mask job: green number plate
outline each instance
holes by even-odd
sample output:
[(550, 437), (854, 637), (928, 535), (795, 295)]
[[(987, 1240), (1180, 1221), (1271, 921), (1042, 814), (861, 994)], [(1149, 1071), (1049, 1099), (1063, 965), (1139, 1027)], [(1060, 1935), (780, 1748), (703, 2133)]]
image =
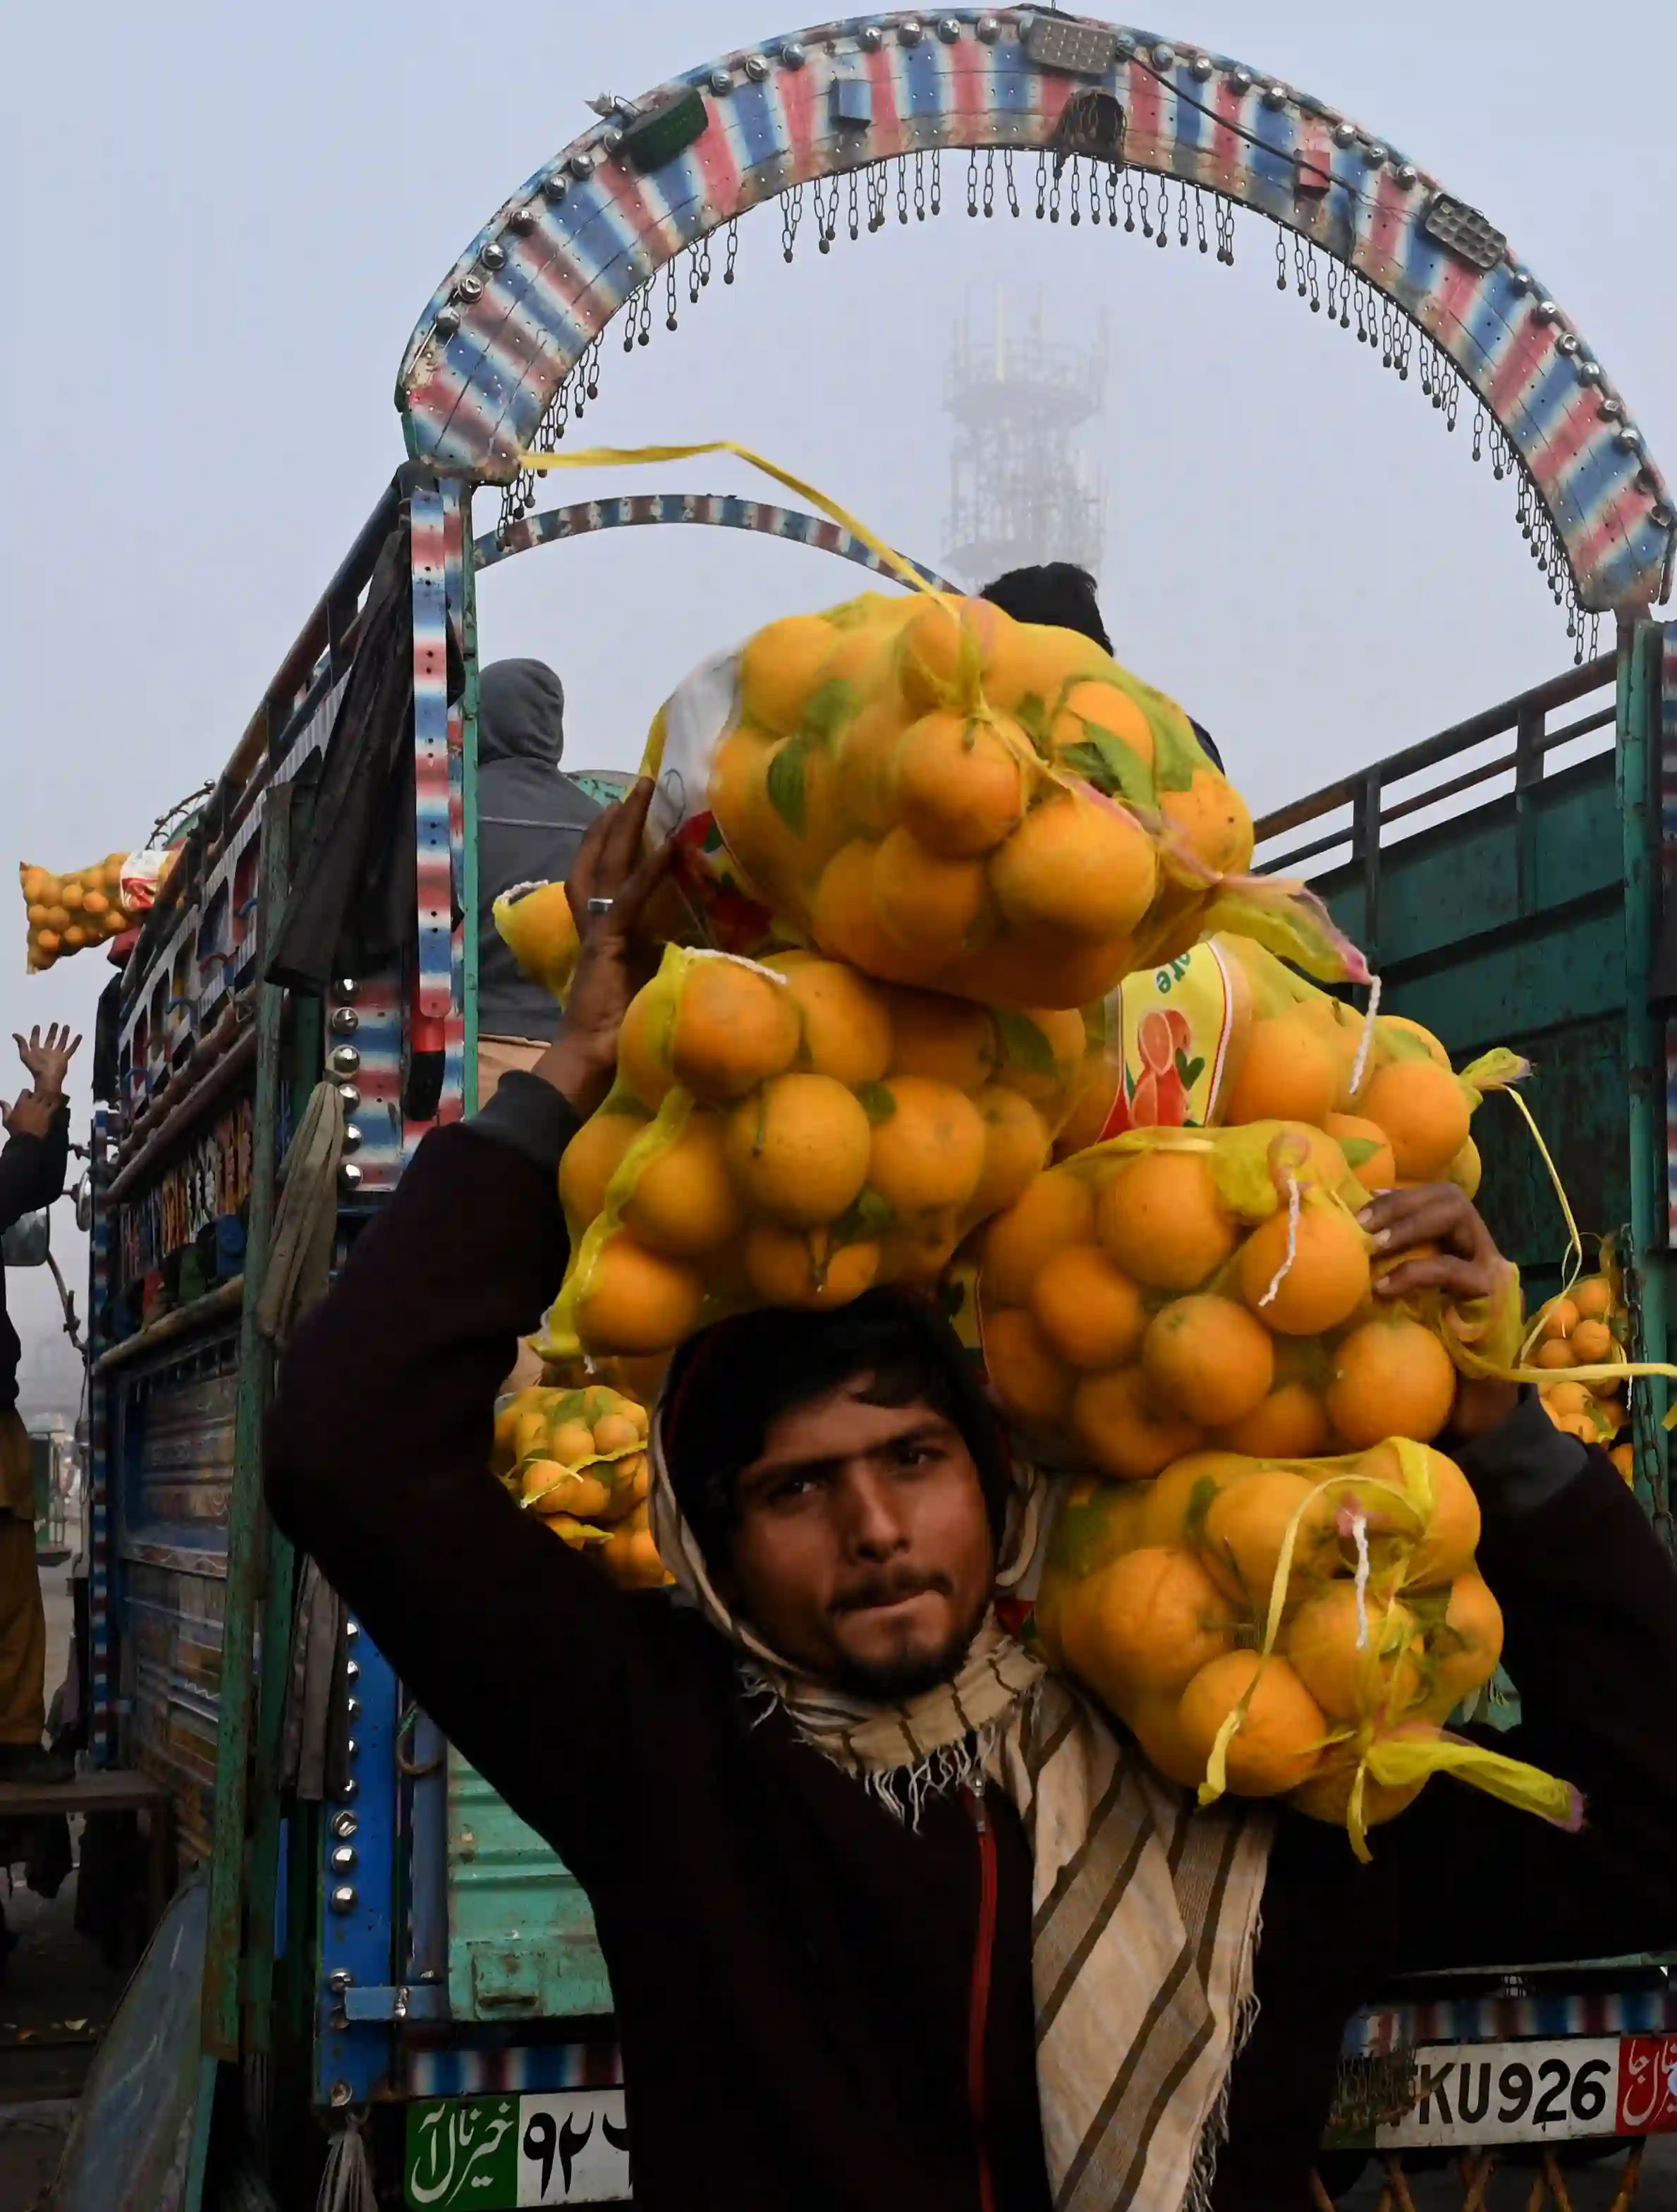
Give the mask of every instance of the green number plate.
[(608, 2088), (418, 2102), (409, 2112), (405, 2185), (406, 2203), (418, 2212), (449, 2212), (451, 2208), (472, 2206), (478, 2212), (516, 2212), (519, 2208), (627, 2201), (630, 2194), (623, 2090)]

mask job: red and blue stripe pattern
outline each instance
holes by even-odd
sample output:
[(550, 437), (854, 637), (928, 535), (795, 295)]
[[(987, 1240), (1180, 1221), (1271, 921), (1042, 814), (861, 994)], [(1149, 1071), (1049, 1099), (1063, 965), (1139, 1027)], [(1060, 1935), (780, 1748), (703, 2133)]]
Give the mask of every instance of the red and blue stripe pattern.
[(566, 2089), (616, 2087), (623, 2081), (620, 2051), (615, 2043), (601, 2042), (475, 2048), (463, 2045), (406, 2049), (402, 2093), (410, 2099), (544, 2093)]
[[(771, 503), (724, 495), (658, 494), (620, 496), (583, 502), (531, 515), (499, 533), (488, 533), (474, 541), (473, 566), (478, 570), (538, 546), (617, 527), (673, 524), (700, 525), (758, 532), (834, 554), (897, 582), (895, 572), (855, 534), (826, 518)], [(929, 582), (944, 590), (959, 589), (923, 563), (912, 563)]]
[(1667, 2033), (1677, 2027), (1677, 1994), (1666, 1990), (1619, 1988), (1587, 1992), (1539, 1991), (1519, 1996), (1466, 1996), (1415, 2002), (1384, 2003), (1364, 2008), (1348, 2024), (1341, 2045), (1343, 2056), (1376, 2057), (1426, 2044)]
[[(112, 1443), (109, 1417), (109, 1384), (94, 1376), (88, 1391), (89, 1621), (92, 1680), (89, 1687), (90, 1746), (94, 1767), (111, 1766), (114, 1755), (114, 1708), (116, 1694), (111, 1632), (112, 1580)], [(101, 1348), (100, 1322), (112, 1292), (112, 1212), (96, 1194), (90, 1238), (89, 1296), (94, 1358)], [(106, 1105), (95, 1105), (92, 1116), (91, 1170), (96, 1194), (111, 1181), (116, 1117)]]
[[(1568, 320), (1510, 252), (1481, 272), (1431, 239), (1424, 224), (1439, 185), (1403, 155), (1313, 98), (1223, 58), (1118, 28), (1114, 64), (1097, 78), (1037, 67), (1025, 55), (1026, 13), (966, 9), (835, 21), (723, 56), (642, 97), (642, 111), (696, 89), (706, 103), (708, 126), (683, 153), (646, 176), (614, 152), (608, 123), (575, 140), (498, 210), (439, 288), (410, 342), (398, 386), (410, 453), (446, 469), (507, 482), (565, 374), (639, 286), (683, 249), (786, 187), (900, 155), (968, 148), (1033, 151), (1049, 145), (1073, 92), (1106, 91), (1124, 110), (1127, 163), (1217, 192), (1303, 235), (1351, 267), (1431, 336), (1509, 436), (1560, 535), (1583, 605), (1598, 611), (1664, 595), (1677, 524), (1668, 492), (1624, 409)], [(872, 113), (865, 128), (835, 121), (832, 85), (842, 77), (865, 81)]]

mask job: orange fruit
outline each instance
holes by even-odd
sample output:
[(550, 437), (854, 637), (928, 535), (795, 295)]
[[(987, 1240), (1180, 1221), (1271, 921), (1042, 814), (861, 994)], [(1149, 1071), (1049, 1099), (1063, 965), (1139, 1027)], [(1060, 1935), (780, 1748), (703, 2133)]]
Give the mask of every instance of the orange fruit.
[(58, 954), (61, 945), (60, 934), (52, 929), (41, 928), (33, 933), (33, 942), (36, 951), (44, 959), (50, 961)]
[(1376, 1017), (1376, 1055), (1381, 1061), (1406, 1055), (1393, 1053), (1390, 1043), (1394, 1036), (1400, 1043), (1407, 1046), (1412, 1040), (1419, 1043), (1428, 1059), (1447, 1072), (1450, 1067), (1449, 1054), (1437, 1036), (1422, 1024), (1401, 1015), (1382, 1015)]
[(672, 1023), (670, 994), (657, 988), (655, 981), (644, 986), (630, 1000), (618, 1033), (617, 1065), (619, 1078), (634, 1099), (650, 1112), (655, 1111), (674, 1082), (668, 1067), (668, 1047)]
[(1123, 1711), (1138, 1694), (1178, 1694), (1204, 1664), (1234, 1648), (1236, 1625), (1230, 1605), (1192, 1552), (1184, 1547), (1148, 1547), (1127, 1553), (1086, 1579), (1062, 1609), (1060, 1635), (1064, 1662), (1084, 1683), (1117, 1711)]
[(1393, 1187), (1397, 1179), (1395, 1162), (1388, 1139), (1377, 1124), (1363, 1117), (1330, 1111), (1323, 1118), (1323, 1129), (1340, 1144), (1352, 1176), (1371, 1193)]
[(1038, 1109), (1018, 1091), (997, 1084), (977, 1092), (973, 1100), (984, 1127), (984, 1155), (978, 1181), (966, 1204), (966, 1218), (974, 1222), (991, 1217), (1015, 1201), (1048, 1163), (1050, 1144), (1048, 1128)]
[(1540, 1325), (1540, 1340), (1566, 1339), (1577, 1323), (1580, 1316), (1576, 1303), (1570, 1298), (1563, 1297), (1552, 1301), (1544, 1309)]
[(985, 1124), (972, 1101), (953, 1086), (920, 1076), (895, 1076), (878, 1087), (878, 1104), (870, 1104), (871, 1152), (866, 1180), (873, 1192), (902, 1216), (966, 1206), (977, 1185), (986, 1158)]
[(1322, 1126), (1331, 1110), (1341, 1081), (1341, 1058), (1332, 1040), (1315, 1021), (1296, 1011), (1255, 1020), (1252, 1024), (1246, 1049), (1228, 1086), (1222, 1109), (1222, 1120), (1228, 1126), (1268, 1120), (1297, 1121)]
[[(1420, 1533), (1412, 1540), (1406, 1532), (1394, 1541), (1403, 1559), (1402, 1582), (1405, 1590), (1419, 1590), (1451, 1582), (1471, 1568), (1480, 1533), (1480, 1512), (1473, 1488), (1453, 1459), (1429, 1449), (1425, 1453), (1425, 1479), (1432, 1494)], [(1398, 1483), (1422, 1506), (1421, 1484), (1410, 1482), (1389, 1449), (1370, 1455), (1369, 1474)], [(1382, 1508), (1377, 1494), (1369, 1501), (1377, 1515)]]
[(803, 1027), (797, 1065), (830, 1077), (851, 1088), (881, 1079), (889, 1066), (893, 1046), (891, 1018), (885, 992), (847, 965), (811, 955), (772, 955), (765, 963), (785, 975), (788, 992)]
[(1176, 1299), (1164, 1307), (1149, 1323), (1142, 1346), (1142, 1360), (1150, 1393), (1156, 1403), (1169, 1407), (1204, 1426), (1219, 1426), (1251, 1413), (1267, 1396), (1273, 1379), (1274, 1353), (1271, 1335), (1243, 1307), (1225, 1297), (1198, 1293)]
[(1176, 1414), (1158, 1412), (1149, 1401), (1141, 1369), (1134, 1367), (1084, 1376), (1078, 1383), (1072, 1400), (1071, 1425), (1096, 1464), (1106, 1474), (1119, 1480), (1144, 1480), (1197, 1446), (1201, 1433), (1196, 1425)]
[(1618, 1347), (1611, 1328), (1604, 1320), (1583, 1319), (1571, 1330), (1568, 1341), (1577, 1365), (1602, 1364), (1613, 1358)]
[(1571, 1367), (1577, 1364), (1571, 1340), (1556, 1337), (1539, 1344), (1532, 1356), (1532, 1364), (1540, 1368), (1559, 1370)]
[(693, 1111), (667, 1148), (643, 1164), (620, 1211), (623, 1224), (649, 1249), (677, 1258), (696, 1258), (727, 1241), (742, 1226), (743, 1211), (729, 1172), (723, 1122), (717, 1115), (700, 1109)]
[(1396, 1435), (1426, 1442), (1442, 1431), (1449, 1417), (1455, 1395), (1455, 1371), (1448, 1352), (1431, 1331), (1402, 1314), (1380, 1315), (1347, 1333), (1334, 1352), (1334, 1371), (1324, 1395), (1333, 1430), (1352, 1449), (1365, 1449)]
[(1330, 1446), (1331, 1431), (1325, 1405), (1319, 1392), (1300, 1379), (1279, 1380), (1269, 1394), (1242, 1418), (1220, 1426), (1214, 1431), (1216, 1443), (1235, 1452), (1267, 1458), (1309, 1458), (1322, 1455)]
[(1612, 1284), (1606, 1276), (1598, 1275), (1581, 1279), (1572, 1287), (1571, 1300), (1580, 1318), (1603, 1319), (1611, 1316), (1613, 1302)]
[(1421, 1652), (1414, 1615), (1398, 1601), (1367, 1593), (1360, 1614), (1353, 1581), (1342, 1577), (1330, 1580), (1305, 1597), (1283, 1632), (1279, 1647), (1308, 1691), (1331, 1719), (1345, 1722), (1394, 1717), (1413, 1707), (1422, 1692)]
[(1259, 1467), (1220, 1491), (1206, 1512), (1202, 1545), (1210, 1569), (1232, 1589), (1243, 1594), (1262, 1620), (1270, 1607), (1274, 1578), (1290, 1528), (1297, 1523), (1289, 1564), (1289, 1587), (1295, 1589), (1309, 1579), (1330, 1573), (1340, 1561), (1336, 1528), (1337, 1497), (1289, 1469)]
[(1059, 939), (1002, 933), (975, 952), (966, 953), (939, 975), (942, 986), (1002, 1008), (1027, 1012), (1048, 1005), (1058, 1010), (1076, 1009), (1103, 1000), (1138, 964), (1134, 940), (1128, 936), (1097, 942), (1081, 941), (1067, 934)]
[(1036, 1008), (1003, 1018), (998, 1038), (1002, 1055), (994, 1080), (1021, 1094), (1039, 1109), (1052, 1127), (1058, 1127), (1072, 1103), (1082, 1079), (1088, 1039), (1083, 1015), (1079, 1009)]
[(28, 902), (46, 902), (56, 889), (57, 878), (50, 871), (38, 866), (23, 866), (19, 871), (23, 897)]
[(992, 723), (963, 713), (936, 708), (909, 726), (899, 741), (895, 761), (895, 792), (899, 818), (924, 847), (950, 860), (975, 859), (1000, 845), (1021, 818), (1026, 798), (1020, 754), (1029, 750), (1021, 736), (1015, 745)]
[[(1310, 1817), (1338, 1826), (1347, 1824), (1358, 1774), (1366, 1753), (1358, 1738), (1325, 1751), (1315, 1772), (1291, 1796), (1291, 1805)], [(1428, 1779), (1426, 1773), (1402, 1784), (1382, 1784), (1370, 1772), (1364, 1774), (1360, 1808), (1364, 1825), (1370, 1827), (1391, 1820), (1414, 1801)], [(1375, 1731), (1374, 1744), (1427, 1743), (1437, 1741), (1440, 1730), (1428, 1723), (1408, 1722)]]
[(1194, 1450), (1171, 1462), (1140, 1494), (1140, 1512), (1134, 1528), (1134, 1541), (1142, 1544), (1161, 1545), (1185, 1542), (1196, 1547), (1203, 1544), (1205, 1520), (1213, 1500), (1231, 1483), (1243, 1480), (1253, 1471), (1251, 1461), (1239, 1454), (1220, 1450)]
[(648, 1353), (673, 1346), (697, 1325), (704, 1298), (704, 1285), (693, 1267), (647, 1249), (620, 1231), (610, 1237), (597, 1255), (575, 1309), (576, 1330), (587, 1349), (608, 1352)]
[(1032, 702), (1035, 712), (1051, 715), (1079, 678), (1109, 676), (1114, 664), (1099, 646), (1082, 634), (1059, 626), (1009, 622), (1005, 627), (998, 625), (985, 641), (984, 691), (990, 703), (1010, 711)]
[(1072, 1392), (1072, 1372), (1054, 1357), (1030, 1315), (1016, 1308), (985, 1313), (982, 1333), (983, 1352), (987, 1375), (1005, 1410), (1016, 1419), (1036, 1429), (1054, 1426), (1063, 1419)]
[(1101, 1188), (1095, 1206), (1095, 1227), (1103, 1247), (1120, 1267), (1144, 1285), (1176, 1291), (1195, 1289), (1226, 1261), (1236, 1247), (1236, 1228), (1219, 1194), (1205, 1154), (1163, 1147), (1125, 1162)]
[(1306, 1191), (1295, 1231), (1285, 1206), (1249, 1234), (1241, 1249), (1237, 1267), (1240, 1296), (1267, 1327), (1287, 1335), (1315, 1336), (1346, 1321), (1370, 1296), (1368, 1239), (1345, 1207)]
[(627, 1413), (608, 1413), (595, 1421), (592, 1431), (593, 1444), (599, 1453), (611, 1454), (633, 1450), (645, 1432)]
[(1055, 1251), (1043, 1262), (1030, 1290), (1030, 1304), (1045, 1339), (1061, 1359), (1079, 1370), (1097, 1370), (1117, 1366), (1133, 1358), (1140, 1346), (1147, 1319), (1138, 1286), (1092, 1244), (1072, 1244)]
[(1227, 779), (1208, 766), (1196, 769), (1188, 790), (1161, 790), (1158, 802), (1167, 822), (1188, 852), (1216, 875), (1243, 873), (1249, 868), (1255, 848), (1254, 824), (1244, 800)]
[(753, 965), (723, 954), (697, 957), (683, 975), (670, 1036), (669, 1057), (672, 1076), (697, 1097), (708, 1101), (732, 1101), (790, 1066), (799, 1050), (802, 1032), (797, 1005), (786, 984)]
[(900, 823), (882, 840), (875, 854), (872, 886), (879, 922), (907, 951), (918, 953), (936, 968), (959, 955), (976, 933), (987, 897), (987, 878), (980, 860), (946, 859), (923, 844), (913, 831)]
[(612, 1502), (611, 1486), (593, 1473), (580, 1473), (554, 1459), (538, 1458), (526, 1462), (520, 1474), (520, 1495), (529, 1510), (544, 1517), (562, 1513), (583, 1520), (593, 1520), (610, 1510)]
[(877, 847), (858, 838), (842, 846), (823, 869), (809, 908), (811, 933), (822, 951), (889, 981), (912, 982), (927, 975), (931, 964), (905, 949), (886, 932), (879, 918), (873, 896), (873, 868)]
[(988, 861), (989, 883), (1004, 918), (1026, 937), (1052, 933), (1096, 944), (1125, 937), (1145, 915), (1157, 887), (1157, 866), (1152, 844), (1134, 818), (1115, 805), (1093, 796), (1057, 792), (1036, 805)]
[(923, 595), (900, 631), (896, 651), (898, 678), (905, 698), (921, 712), (957, 703), (963, 708), (973, 704), (981, 695), (995, 697), (983, 673), (1018, 628), (1001, 609), (985, 600), (946, 592), (931, 599)]
[(889, 693), (871, 697), (837, 732), (834, 751), (835, 778), (844, 814), (854, 824), (876, 836), (890, 828), (896, 815), (895, 769), (896, 751), (907, 722), (914, 717), (893, 687)]
[(101, 919), (109, 911), (110, 902), (106, 894), (98, 889), (83, 892), (82, 909), (85, 915), (95, 919)]
[(736, 1187), (751, 1210), (793, 1228), (814, 1228), (834, 1221), (854, 1202), (867, 1179), (872, 1135), (866, 1114), (853, 1093), (829, 1076), (794, 1072), (775, 1077), (733, 1108), (727, 1119), (725, 1142), (727, 1160)]
[(1607, 1454), (1613, 1464), (1627, 1485), (1633, 1483), (1635, 1475), (1634, 1449), (1630, 1442), (1614, 1444)]
[(1054, 716), (1048, 732), (1049, 741), (1056, 752), (1097, 741), (1100, 736), (1124, 744), (1141, 769), (1151, 772), (1154, 763), (1155, 743), (1151, 726), (1142, 707), (1117, 684), (1093, 678), (1071, 682), (1060, 710)]
[(1470, 1135), (1443, 1170), (1443, 1179), (1456, 1185), (1471, 1201), (1477, 1197), (1482, 1180), (1482, 1161), (1478, 1147)]
[(1182, 1730), (1176, 1698), (1165, 1696), (1151, 1696), (1134, 1698), (1125, 1720), (1151, 1765), (1167, 1779), (1185, 1789), (1196, 1790), (1205, 1778), (1206, 1759), (1196, 1757)]
[(747, 1231), (744, 1244), (744, 1265), (752, 1293), (771, 1305), (810, 1309), (845, 1304), (871, 1288), (877, 1277), (881, 1257), (878, 1243), (866, 1239), (834, 1246), (825, 1229), (795, 1230), (775, 1222), (760, 1222)]
[(823, 615), (794, 615), (768, 624), (746, 642), (739, 659), (739, 691), (743, 714), (762, 727), (779, 734), (797, 729), (810, 696), (824, 673), (825, 665), (837, 642), (838, 632)]
[(1325, 1716), (1285, 1660), (1261, 1658), (1255, 1650), (1237, 1650), (1212, 1659), (1194, 1675), (1183, 1692), (1177, 1711), (1183, 1742), (1204, 1769), (1224, 1721), (1248, 1698), (1245, 1712), (1226, 1748), (1226, 1773), (1229, 1790), (1239, 1796), (1271, 1796), (1297, 1788), (1312, 1774), (1328, 1729)]
[(1365, 1084), (1358, 1099), (1359, 1112), (1388, 1133), (1399, 1178), (1425, 1182), (1440, 1176), (1468, 1138), (1470, 1108), (1463, 1088), (1449, 1069), (1425, 1057), (1393, 1061), (1376, 1071)]
[(608, 1182), (630, 1145), (649, 1125), (644, 1119), (611, 1110), (609, 1106), (598, 1110), (580, 1127), (562, 1156), (558, 1174), (559, 1195), (575, 1234), (604, 1211)]
[(1020, 1306), (1025, 1304), (1042, 1269), (1055, 1253), (1093, 1239), (1094, 1200), (1090, 1187), (1076, 1175), (1049, 1171), (1035, 1179), (1012, 1206), (992, 1220), (986, 1231), (982, 1250), (981, 1293), (987, 1306)]
[(1568, 1381), (1541, 1386), (1541, 1401), (1552, 1419), (1558, 1422), (1585, 1414), (1593, 1402), (1592, 1394), (1583, 1383)]
[(988, 1008), (939, 993), (896, 988), (886, 994), (894, 1038), (888, 1073), (893, 1075), (914, 1075), (948, 1084), (969, 1094), (1000, 1078), (1000, 1049), (994, 1018)]
[(1504, 1638), (1503, 1616), (1495, 1596), (1479, 1572), (1466, 1569), (1452, 1581), (1442, 1616), (1430, 1629), (1427, 1640), (1430, 1674), (1425, 1686), (1425, 1710), (1437, 1719), (1443, 1722), (1456, 1706), (1490, 1680), (1500, 1660)]

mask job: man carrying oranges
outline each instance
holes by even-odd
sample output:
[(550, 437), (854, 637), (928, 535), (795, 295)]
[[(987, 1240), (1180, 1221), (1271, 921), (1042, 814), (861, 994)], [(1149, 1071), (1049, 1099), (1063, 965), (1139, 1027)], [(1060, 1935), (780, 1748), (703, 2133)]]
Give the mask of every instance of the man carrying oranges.
[[(611, 1976), (627, 2078), (635, 2198), (643, 2207), (814, 2212), (1303, 2212), (1346, 2017), (1393, 1972), (1504, 1959), (1594, 1956), (1662, 1945), (1676, 1934), (1677, 1577), (1606, 1459), (1505, 1389), (1458, 1407), (1453, 1445), (1483, 1515), (1480, 1563), (1502, 1607), (1525, 1720), (1513, 1743), (1578, 1785), (1589, 1809), (1572, 1833), (1443, 1780), (1380, 1833), (1371, 1865), (1358, 1864), (1342, 1832), (1252, 1802), (1200, 1808), (1018, 1632), (1017, 1577), (1035, 1541), (1034, 1508), (965, 1356), (929, 1302), (896, 1288), (829, 1310), (743, 1313), (687, 1339), (672, 1360), (650, 1434), (653, 1528), (676, 1596), (624, 1593), (541, 1528), (489, 1474), (495, 1384), (562, 1279), (567, 1251), (556, 1175), (570, 1138), (607, 1091), (637, 973), (636, 926), (668, 863), (641, 854), (649, 785), (590, 829), (568, 883), (581, 944), (564, 1029), (532, 1073), (511, 1074), (477, 1121), (428, 1137), (390, 1206), (294, 1340), (270, 1431), (268, 1489), (276, 1518), (311, 1551), (430, 1715), (586, 1885)], [(1430, 1285), (1460, 1300), (1488, 1294), (1502, 1262), (1462, 1191), (1431, 1184), (1376, 1197), (1368, 1211), (1392, 1294)]]

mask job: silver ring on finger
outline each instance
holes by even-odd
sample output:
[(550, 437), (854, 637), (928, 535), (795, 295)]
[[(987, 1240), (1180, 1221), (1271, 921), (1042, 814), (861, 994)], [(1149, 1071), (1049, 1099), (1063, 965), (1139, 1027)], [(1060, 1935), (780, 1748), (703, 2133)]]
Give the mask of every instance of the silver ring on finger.
[(590, 917), (602, 916), (611, 912), (615, 904), (614, 897), (593, 896), (588, 898), (586, 910)]

